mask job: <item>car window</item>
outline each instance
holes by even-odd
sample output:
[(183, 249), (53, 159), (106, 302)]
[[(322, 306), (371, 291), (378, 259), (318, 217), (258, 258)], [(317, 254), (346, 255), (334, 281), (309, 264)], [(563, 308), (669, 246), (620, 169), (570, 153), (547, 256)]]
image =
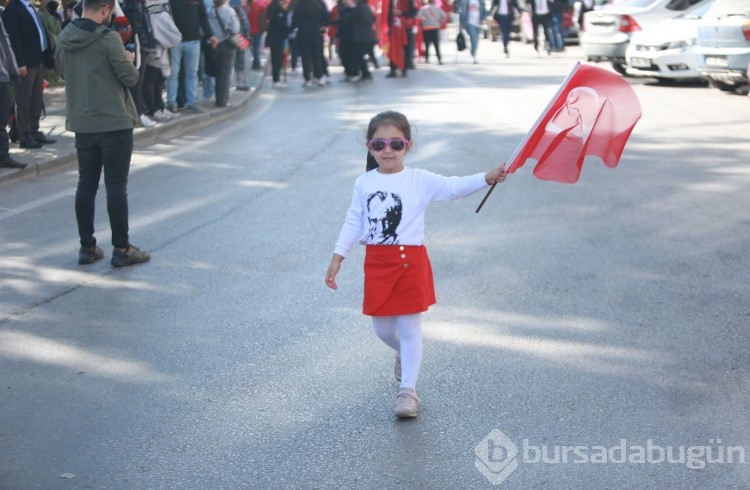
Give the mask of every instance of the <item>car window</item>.
[(694, 8), (685, 12), (677, 17), (682, 19), (687, 18), (697, 19), (702, 18), (711, 7), (713, 2), (708, 2)]
[(692, 5), (691, 0), (671, 0), (664, 6), (668, 10), (677, 11), (681, 11), (685, 10)]
[(724, 17), (728, 15), (744, 15), (750, 17), (750, 0), (716, 0), (704, 17)]
[(656, 2), (653, 0), (626, 0), (618, 4), (618, 7), (624, 7), (631, 8), (629, 7), (641, 8), (649, 6)]

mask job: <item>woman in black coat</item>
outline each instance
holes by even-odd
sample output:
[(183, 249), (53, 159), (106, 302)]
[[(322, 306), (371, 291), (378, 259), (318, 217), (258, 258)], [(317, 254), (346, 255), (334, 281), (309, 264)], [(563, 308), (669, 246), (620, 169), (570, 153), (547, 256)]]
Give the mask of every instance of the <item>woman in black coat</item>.
[(305, 86), (312, 86), (312, 77), (316, 79), (319, 85), (324, 85), (325, 61), (323, 50), (323, 30), (330, 22), (330, 15), (326, 6), (321, 0), (296, 0), (293, 11), (292, 27), (296, 34), (296, 39), (302, 63)]
[(289, 23), (289, 10), (290, 0), (273, 0), (266, 10), (265, 15), (268, 21), (265, 44), (269, 47), (270, 51), (272, 72), (272, 79), (275, 87), (280, 84), (280, 75), (283, 63), (285, 43), (290, 32)]
[(373, 27), (375, 18), (367, 0), (357, 0), (356, 5), (352, 8), (347, 10), (337, 22), (339, 25), (346, 26), (351, 30), (351, 39), (353, 43), (353, 59), (356, 60), (356, 67), (361, 75), (362, 80), (373, 80), (368, 68), (368, 58), (372, 47), (377, 40)]

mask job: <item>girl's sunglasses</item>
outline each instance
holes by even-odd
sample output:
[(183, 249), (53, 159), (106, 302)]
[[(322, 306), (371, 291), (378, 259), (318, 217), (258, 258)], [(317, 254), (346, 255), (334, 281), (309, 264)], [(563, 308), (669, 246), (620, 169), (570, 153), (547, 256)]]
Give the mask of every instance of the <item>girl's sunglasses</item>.
[(402, 151), (405, 149), (409, 142), (408, 140), (400, 138), (390, 139), (372, 139), (368, 141), (368, 145), (371, 150), (380, 152), (384, 150), (388, 145), (394, 151)]

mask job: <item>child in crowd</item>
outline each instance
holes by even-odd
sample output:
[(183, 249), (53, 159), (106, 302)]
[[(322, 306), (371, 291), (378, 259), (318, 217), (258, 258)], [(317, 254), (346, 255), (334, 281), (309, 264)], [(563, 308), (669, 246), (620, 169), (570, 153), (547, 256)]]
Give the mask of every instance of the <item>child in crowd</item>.
[(403, 114), (392, 111), (379, 113), (371, 119), (367, 131), (367, 147), (378, 166), (358, 177), (355, 182), (352, 200), (324, 280), (330, 289), (337, 289), (336, 277), (344, 259), (356, 242), (366, 245), (363, 313), (372, 317), (372, 325), (377, 336), (395, 351), (395, 377), (400, 384), (394, 411), (395, 417), (408, 418), (417, 416), (420, 400), (415, 390), (422, 358), (421, 313), (436, 303), (431, 265), (424, 244), (424, 215), (429, 202), (451, 200), (466, 196), (495, 183), (503, 182), (507, 175), (502, 165), (487, 172), (464, 177), (447, 177), (425, 170), (406, 167), (403, 159), (412, 147), (410, 123)]

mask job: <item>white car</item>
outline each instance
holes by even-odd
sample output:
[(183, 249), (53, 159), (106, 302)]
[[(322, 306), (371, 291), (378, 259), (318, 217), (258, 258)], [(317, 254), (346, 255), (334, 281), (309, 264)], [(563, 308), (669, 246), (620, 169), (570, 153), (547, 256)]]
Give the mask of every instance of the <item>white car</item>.
[(625, 74), (625, 53), (632, 35), (650, 25), (676, 16), (690, 8), (711, 0), (626, 0), (618, 5), (584, 13), (584, 31), (580, 37), (580, 43), (584, 55), (588, 61), (609, 61), (618, 73)]
[(633, 34), (626, 52), (626, 71), (628, 75), (635, 76), (653, 77), (660, 81), (671, 80), (703, 80), (698, 67), (698, 59), (693, 50), (698, 34), (698, 22), (712, 5), (712, 1), (689, 10), (674, 18), (659, 22), (639, 32)]

